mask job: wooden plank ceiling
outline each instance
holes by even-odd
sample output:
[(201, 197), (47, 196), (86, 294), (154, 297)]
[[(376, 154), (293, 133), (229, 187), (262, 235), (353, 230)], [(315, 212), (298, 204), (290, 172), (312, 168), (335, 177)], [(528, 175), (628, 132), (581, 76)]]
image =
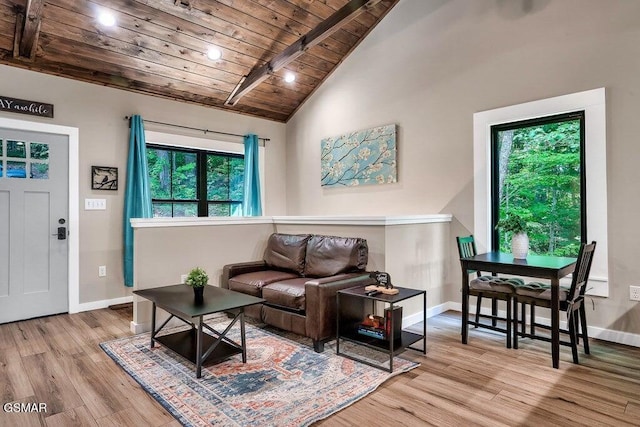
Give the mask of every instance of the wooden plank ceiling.
[[(317, 45), (312, 47), (280, 70), (275, 72), (232, 105), (224, 104), (245, 75), (267, 63), (348, 3), (347, 0), (20, 0), (0, 0), (0, 63), (146, 94), (168, 98), (284, 122), (343, 60), (399, 0), (381, 0), (359, 14)], [(114, 13), (117, 24), (106, 28), (98, 22), (97, 15), (103, 8)], [(214, 61), (207, 58), (207, 51), (212, 45), (222, 50), (222, 58)], [(294, 72), (296, 79), (293, 83), (284, 82), (286, 71)], [(48, 102), (44, 93), (41, 102)]]

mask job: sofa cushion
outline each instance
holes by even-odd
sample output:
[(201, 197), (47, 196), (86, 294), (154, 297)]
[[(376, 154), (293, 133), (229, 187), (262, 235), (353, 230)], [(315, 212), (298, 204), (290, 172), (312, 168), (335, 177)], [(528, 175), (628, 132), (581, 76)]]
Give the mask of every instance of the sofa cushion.
[(299, 235), (273, 233), (268, 240), (264, 255), (264, 260), (270, 268), (274, 269), (291, 271), (301, 275), (303, 274), (307, 247), (307, 243), (311, 236), (307, 234)]
[(270, 270), (263, 270), (254, 272), (237, 275), (229, 279), (229, 289), (235, 291), (259, 297), (261, 297), (263, 287), (271, 283), (298, 277), (300, 276), (290, 272)]
[(309, 240), (307, 244), (307, 249), (304, 275), (310, 277), (318, 277), (333, 276), (342, 273), (356, 271), (364, 271), (367, 265), (368, 259), (368, 248), (366, 240), (361, 238), (347, 238), (343, 237), (314, 235)]
[(305, 283), (307, 279), (303, 278), (297, 278), (288, 280), (278, 281), (270, 284), (263, 287), (262, 292), (262, 296), (267, 302), (269, 304), (290, 309), (301, 312), (304, 312), (305, 308)]

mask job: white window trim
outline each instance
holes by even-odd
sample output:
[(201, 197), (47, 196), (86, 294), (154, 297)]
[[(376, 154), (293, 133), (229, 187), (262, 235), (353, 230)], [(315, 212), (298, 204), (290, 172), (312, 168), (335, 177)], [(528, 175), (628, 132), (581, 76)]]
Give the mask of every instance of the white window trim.
[[(226, 153), (240, 154), (244, 156), (244, 144), (205, 138), (201, 138), (176, 134), (145, 130), (145, 139), (148, 144), (163, 145), (186, 148), (191, 148), (209, 150)], [(260, 184), (262, 210), (264, 213), (265, 201), (265, 188), (264, 183), (265, 157), (266, 151), (264, 146), (259, 146), (259, 162)]]
[(585, 111), (585, 151), (587, 198), (587, 241), (597, 240), (597, 247), (590, 274), (588, 294), (605, 297), (609, 297), (608, 274), (607, 213), (606, 135), (606, 106), (605, 87), (592, 90), (495, 109), (474, 113), (474, 235), (480, 252), (491, 250), (491, 175), (491, 126), (506, 123), (583, 110)]

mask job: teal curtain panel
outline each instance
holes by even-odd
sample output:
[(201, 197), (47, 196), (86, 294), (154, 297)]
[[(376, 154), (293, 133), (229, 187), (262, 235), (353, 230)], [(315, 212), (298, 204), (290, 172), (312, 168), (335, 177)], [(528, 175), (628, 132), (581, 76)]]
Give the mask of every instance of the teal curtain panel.
[(133, 264), (134, 242), (133, 230), (130, 223), (130, 218), (152, 218), (152, 206), (147, 162), (144, 126), (142, 118), (138, 115), (133, 115), (130, 120), (130, 132), (125, 199), (124, 216), (124, 284), (128, 287), (133, 287)]
[(244, 136), (245, 154), (245, 168), (244, 197), (243, 206), (244, 216), (262, 216), (259, 169), (259, 142), (258, 137), (254, 134), (249, 134)]

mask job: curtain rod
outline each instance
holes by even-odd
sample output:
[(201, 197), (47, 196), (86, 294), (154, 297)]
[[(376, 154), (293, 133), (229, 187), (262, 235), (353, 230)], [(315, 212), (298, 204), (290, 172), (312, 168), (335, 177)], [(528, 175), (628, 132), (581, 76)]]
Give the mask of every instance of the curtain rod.
[[(156, 124), (168, 126), (185, 129), (193, 130), (202, 132), (205, 134), (209, 133), (213, 133), (223, 135), (239, 137), (244, 137), (244, 135), (206, 129), (203, 129), (174, 124), (143, 119), (143, 122)], [(258, 139), (266, 143), (270, 141), (270, 138), (263, 138), (259, 137)], [(125, 116), (123, 120), (130, 120), (131, 116)]]

